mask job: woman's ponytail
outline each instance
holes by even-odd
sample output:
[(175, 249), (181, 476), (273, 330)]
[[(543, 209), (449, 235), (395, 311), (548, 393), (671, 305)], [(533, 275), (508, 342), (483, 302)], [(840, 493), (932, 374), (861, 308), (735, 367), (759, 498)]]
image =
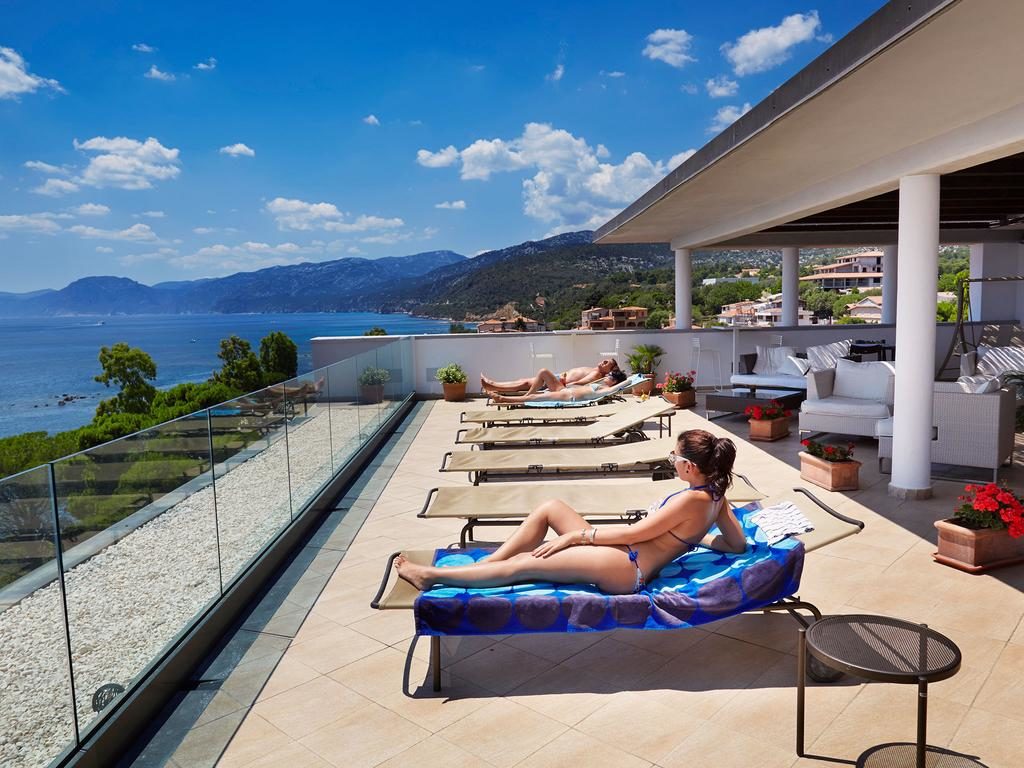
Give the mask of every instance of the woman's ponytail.
[(684, 432), (679, 436), (678, 443), (682, 455), (694, 462), (698, 469), (706, 478), (709, 489), (715, 498), (722, 498), (732, 484), (732, 471), (736, 455), (735, 445), (730, 439), (717, 437), (706, 431), (694, 429)]

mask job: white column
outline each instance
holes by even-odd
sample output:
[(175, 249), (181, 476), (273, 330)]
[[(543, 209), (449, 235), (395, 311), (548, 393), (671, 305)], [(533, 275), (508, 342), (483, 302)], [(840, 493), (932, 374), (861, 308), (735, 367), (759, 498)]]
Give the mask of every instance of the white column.
[(896, 330), (896, 362), (892, 475), (889, 486), (889, 495), (911, 499), (929, 498), (932, 494), (930, 477), (933, 404), (933, 384), (935, 372), (936, 304), (939, 232), (940, 177), (936, 175), (918, 175), (901, 178), (899, 187), (898, 276), (898, 324)]
[(692, 329), (692, 268), (691, 251), (688, 247), (674, 250), (675, 260), (675, 329)]
[(895, 324), (897, 320), (898, 262), (898, 249), (896, 245), (887, 245), (883, 247), (882, 269), (883, 273), (882, 284), (882, 305), (881, 324)]
[(795, 247), (784, 247), (782, 251), (782, 306), (780, 322), (784, 326), (798, 326), (799, 316), (798, 310), (799, 304), (799, 249)]

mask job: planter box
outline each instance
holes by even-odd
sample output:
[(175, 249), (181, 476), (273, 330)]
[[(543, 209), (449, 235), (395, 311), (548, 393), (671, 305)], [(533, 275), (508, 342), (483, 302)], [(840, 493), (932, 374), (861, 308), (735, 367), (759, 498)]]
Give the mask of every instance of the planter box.
[(650, 378), (634, 386), (631, 390), (633, 394), (639, 396), (646, 395), (650, 395), (653, 390), (654, 384), (653, 378)]
[(933, 556), (936, 561), (970, 573), (981, 573), (994, 568), (1024, 562), (1024, 538), (1013, 539), (1006, 530), (978, 529), (966, 528), (952, 518), (934, 522), (938, 534), (938, 549)]
[(383, 400), (384, 384), (379, 384), (375, 385), (360, 385), (360, 402), (367, 404), (374, 404), (379, 403)]
[(678, 409), (693, 407), (696, 403), (696, 395), (695, 390), (690, 389), (679, 392), (672, 392), (662, 391), (662, 395), (665, 400), (673, 404)]
[(466, 389), (466, 382), (460, 383), (442, 383), (444, 395), (444, 400), (450, 402), (460, 402), (465, 399)]
[(830, 491), (855, 490), (859, 489), (859, 470), (861, 462), (854, 460), (831, 462), (815, 457), (805, 451), (799, 454), (801, 463), (801, 478)]
[(789, 424), (789, 418), (783, 417), (775, 419), (763, 419), (759, 420), (753, 419), (748, 420), (749, 428), (749, 439), (752, 441), (775, 441), (790, 435)]

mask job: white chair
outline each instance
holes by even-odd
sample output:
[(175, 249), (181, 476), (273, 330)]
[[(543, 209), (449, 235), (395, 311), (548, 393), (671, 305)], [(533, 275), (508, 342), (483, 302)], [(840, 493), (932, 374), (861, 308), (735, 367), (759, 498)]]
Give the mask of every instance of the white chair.
[(620, 339), (616, 336), (614, 343), (614, 351), (604, 351), (600, 352), (602, 359), (609, 358), (615, 359), (616, 362), (619, 362), (620, 350)]
[(535, 348), (535, 344), (531, 341), (529, 345), (530, 350), (531, 364), (530, 368), (531, 374), (542, 368), (547, 368), (555, 373), (555, 356), (553, 352), (547, 351), (539, 351)]
[(696, 373), (694, 382), (699, 384), (700, 380), (701, 362), (702, 356), (709, 357), (713, 367), (712, 370), (715, 375), (715, 379), (713, 385), (715, 391), (721, 392), (725, 389), (721, 363), (721, 356), (719, 350), (715, 348), (702, 348), (700, 336), (695, 334), (692, 338), (691, 361), (691, 366)]

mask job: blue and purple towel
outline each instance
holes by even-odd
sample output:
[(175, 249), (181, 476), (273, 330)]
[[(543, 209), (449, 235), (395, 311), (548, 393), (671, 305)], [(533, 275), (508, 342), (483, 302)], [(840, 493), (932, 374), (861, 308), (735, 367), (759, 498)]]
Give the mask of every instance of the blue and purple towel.
[[(735, 510), (747, 535), (748, 549), (744, 554), (725, 554), (699, 547), (672, 562), (639, 594), (607, 595), (591, 585), (529, 584), (483, 589), (440, 587), (421, 594), (415, 605), (416, 630), (419, 635), (478, 635), (600, 631), (623, 628), (664, 630), (696, 626), (769, 605), (793, 594), (798, 589), (804, 558), (804, 545), (792, 537), (770, 546), (763, 532), (749, 519), (759, 511), (756, 503)], [(438, 567), (463, 565), (483, 559), (493, 551), (489, 549), (437, 550), (433, 561)]]

